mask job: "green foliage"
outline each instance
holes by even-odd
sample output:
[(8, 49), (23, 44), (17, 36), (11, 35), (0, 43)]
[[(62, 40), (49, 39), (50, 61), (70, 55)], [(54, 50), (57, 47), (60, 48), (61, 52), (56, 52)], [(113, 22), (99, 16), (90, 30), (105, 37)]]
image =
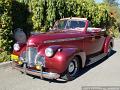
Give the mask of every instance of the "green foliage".
[(44, 24), (44, 19), (45, 21), (44, 15), (45, 7), (44, 9), (45, 1), (43, 0), (31, 0), (29, 3), (30, 8), (32, 11), (32, 16), (33, 28), (35, 31), (39, 31), (42, 27)]
[(11, 15), (13, 23), (13, 30), (15, 30), (17, 28), (22, 28), (26, 34), (27, 33), (30, 32), (32, 28), (32, 24), (33, 23), (29, 22), (28, 18), (29, 19), (30, 14), (28, 10), (28, 5), (26, 5), (24, 1), (26, 0), (18, 0), (14, 1), (14, 0), (12, 2), (12, 10), (11, 8), (12, 14)]
[[(59, 0), (30, 0), (29, 7), (29, 8), (31, 12), (32, 19), (34, 31), (40, 31), (42, 29), (43, 31), (43, 28), (46, 29), (52, 26), (53, 26), (54, 22), (59, 19), (65, 17), (77, 17), (88, 18), (91, 22), (93, 27), (97, 27), (106, 28), (109, 26), (110, 26), (111, 18), (109, 14), (109, 9), (108, 11), (107, 5), (106, 3), (98, 4), (96, 4), (94, 0), (65, 0), (67, 1)], [(44, 31), (46, 31), (45, 29)]]
[(10, 16), (11, 4), (11, 0), (4, 0), (0, 1), (1, 8), (0, 9), (3, 11), (0, 16), (0, 48), (4, 48), (2, 49), (10, 51), (9, 50), (12, 48), (10, 47), (12, 42), (11, 35), (12, 37), (12, 31), (11, 33), (12, 29), (12, 21)]
[(11, 16), (11, 10), (12, 0), (0, 0), (0, 48), (4, 50), (5, 51), (0, 52), (0, 57), (2, 55), (3, 56), (4, 54), (5, 57), (0, 59), (0, 61), (4, 60), (2, 61), (6, 60), (11, 59), (7, 57), (10, 56), (8, 54), (10, 53), (12, 42), (12, 20), (10, 14)]
[(12, 38), (11, 39), (12, 35), (12, 31), (11, 33), (12, 29), (11, 31), (12, 28), (11, 17), (6, 14), (8, 13), (4, 13), (1, 17), (0, 20), (1, 18), (0, 22), (1, 20), (1, 25), (2, 27), (0, 29), (0, 39), (1, 37), (0, 42), (0, 47), (4, 49), (4, 50), (8, 50), (8, 52), (11, 48)]
[(10, 53), (9, 55), (7, 51), (2, 51), (4, 52), (0, 52), (0, 62), (3, 62), (11, 60), (10, 59)]
[(30, 0), (16, 0), (16, 1), (21, 3), (28, 4)]
[(56, 13), (55, 15), (56, 9), (56, 4), (55, 6), (56, 2), (55, 0), (47, 0), (47, 25), (52, 26), (54, 21), (55, 21), (56, 17)]
[(67, 10), (66, 1), (64, 0), (57, 0), (56, 5), (56, 19), (59, 19), (67, 16), (68, 15)]
[(120, 25), (120, 7), (119, 9), (117, 0), (104, 0), (104, 2), (106, 5), (107, 10), (110, 18), (108, 23), (109, 23), (108, 27), (107, 28), (107, 33), (112, 36), (117, 37), (119, 37)]

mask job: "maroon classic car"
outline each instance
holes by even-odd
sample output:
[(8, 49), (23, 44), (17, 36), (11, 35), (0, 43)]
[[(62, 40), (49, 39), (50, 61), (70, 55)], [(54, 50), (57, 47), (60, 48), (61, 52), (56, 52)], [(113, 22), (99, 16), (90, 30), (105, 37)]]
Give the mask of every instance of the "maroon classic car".
[(13, 60), (12, 67), (16, 69), (28, 74), (30, 74), (41, 77), (42, 78), (52, 79), (56, 79), (61, 78), (67, 80), (71, 80), (75, 79), (79, 72), (86, 66), (90, 65), (103, 58), (104, 57), (109, 56), (113, 47), (113, 38), (109, 36), (107, 36), (104, 29), (98, 28), (94, 28), (90, 27), (90, 25), (89, 21), (85, 18), (79, 18), (74, 17), (70, 18), (64, 18), (57, 21), (56, 22), (52, 29), (45, 33), (40, 33), (34, 34), (30, 36), (26, 43), (20, 43), (18, 42), (14, 44), (14, 49), (12, 54), (11, 55), (11, 59)]

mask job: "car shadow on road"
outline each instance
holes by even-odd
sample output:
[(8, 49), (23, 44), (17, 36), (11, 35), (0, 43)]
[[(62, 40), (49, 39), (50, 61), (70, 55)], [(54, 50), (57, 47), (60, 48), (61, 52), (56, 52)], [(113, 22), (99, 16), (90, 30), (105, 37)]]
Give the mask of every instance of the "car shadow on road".
[[(105, 57), (98, 61), (93, 64), (92, 64), (88, 66), (87, 66), (80, 71), (77, 76), (74, 80), (83, 75), (87, 72), (93, 68), (94, 68), (105, 61), (109, 59), (108, 58), (112, 56), (117, 52), (113, 50), (112, 50), (110, 55), (109, 56), (109, 57)], [(47, 81), (51, 83), (51, 82), (54, 83), (66, 83), (67, 81), (61, 79), (57, 80), (43, 79), (43, 80)], [(34, 80), (35, 78), (39, 79), (41, 78), (37, 77), (33, 76)]]
[(84, 74), (90, 70), (90, 69), (94, 68), (102, 63), (107, 60), (109, 59), (107, 58), (109, 58), (115, 54), (117, 52), (113, 50), (112, 50), (110, 55), (107, 57), (105, 57), (94, 63), (88, 66), (87, 66), (84, 68), (82, 70), (79, 74), (78, 77)]

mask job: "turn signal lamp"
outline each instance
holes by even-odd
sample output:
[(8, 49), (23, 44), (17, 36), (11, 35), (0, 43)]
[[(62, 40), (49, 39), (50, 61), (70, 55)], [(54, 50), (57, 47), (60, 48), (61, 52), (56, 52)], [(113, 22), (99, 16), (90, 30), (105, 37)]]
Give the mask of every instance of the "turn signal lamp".
[(21, 65), (23, 64), (22, 61), (18, 61), (18, 64)]
[(41, 66), (40, 65), (36, 65), (36, 68), (37, 70), (41, 70)]

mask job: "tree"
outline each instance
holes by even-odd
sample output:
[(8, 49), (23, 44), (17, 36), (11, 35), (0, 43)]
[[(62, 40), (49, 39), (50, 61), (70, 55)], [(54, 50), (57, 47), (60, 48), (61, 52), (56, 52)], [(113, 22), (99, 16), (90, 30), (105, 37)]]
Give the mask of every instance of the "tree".
[(105, 0), (104, 3), (105, 3), (107, 7), (106, 6), (109, 16), (110, 16), (109, 27), (106, 29), (108, 29), (108, 33), (111, 33), (112, 36), (117, 37), (119, 36), (120, 24), (120, 8), (117, 6), (119, 5), (117, 1), (118, 0)]
[(9, 54), (11, 50), (12, 40), (12, 25), (11, 12), (12, 0), (0, 0), (0, 12), (1, 10), (0, 17), (0, 48), (4, 49), (2, 50), (4, 51), (0, 52), (0, 63), (1, 61), (10, 60)]
[(33, 30), (34, 29), (36, 31), (40, 31), (44, 24), (44, 19), (45, 21), (44, 17), (44, 13), (45, 9), (44, 6), (46, 1), (44, 0), (32, 0), (29, 2), (29, 6), (31, 10), (30, 10), (32, 14)]
[(56, 0), (47, 0), (47, 18), (46, 16), (47, 22), (45, 23), (49, 26), (53, 26), (54, 21), (55, 23), (56, 17), (56, 12), (55, 14), (56, 10)]

